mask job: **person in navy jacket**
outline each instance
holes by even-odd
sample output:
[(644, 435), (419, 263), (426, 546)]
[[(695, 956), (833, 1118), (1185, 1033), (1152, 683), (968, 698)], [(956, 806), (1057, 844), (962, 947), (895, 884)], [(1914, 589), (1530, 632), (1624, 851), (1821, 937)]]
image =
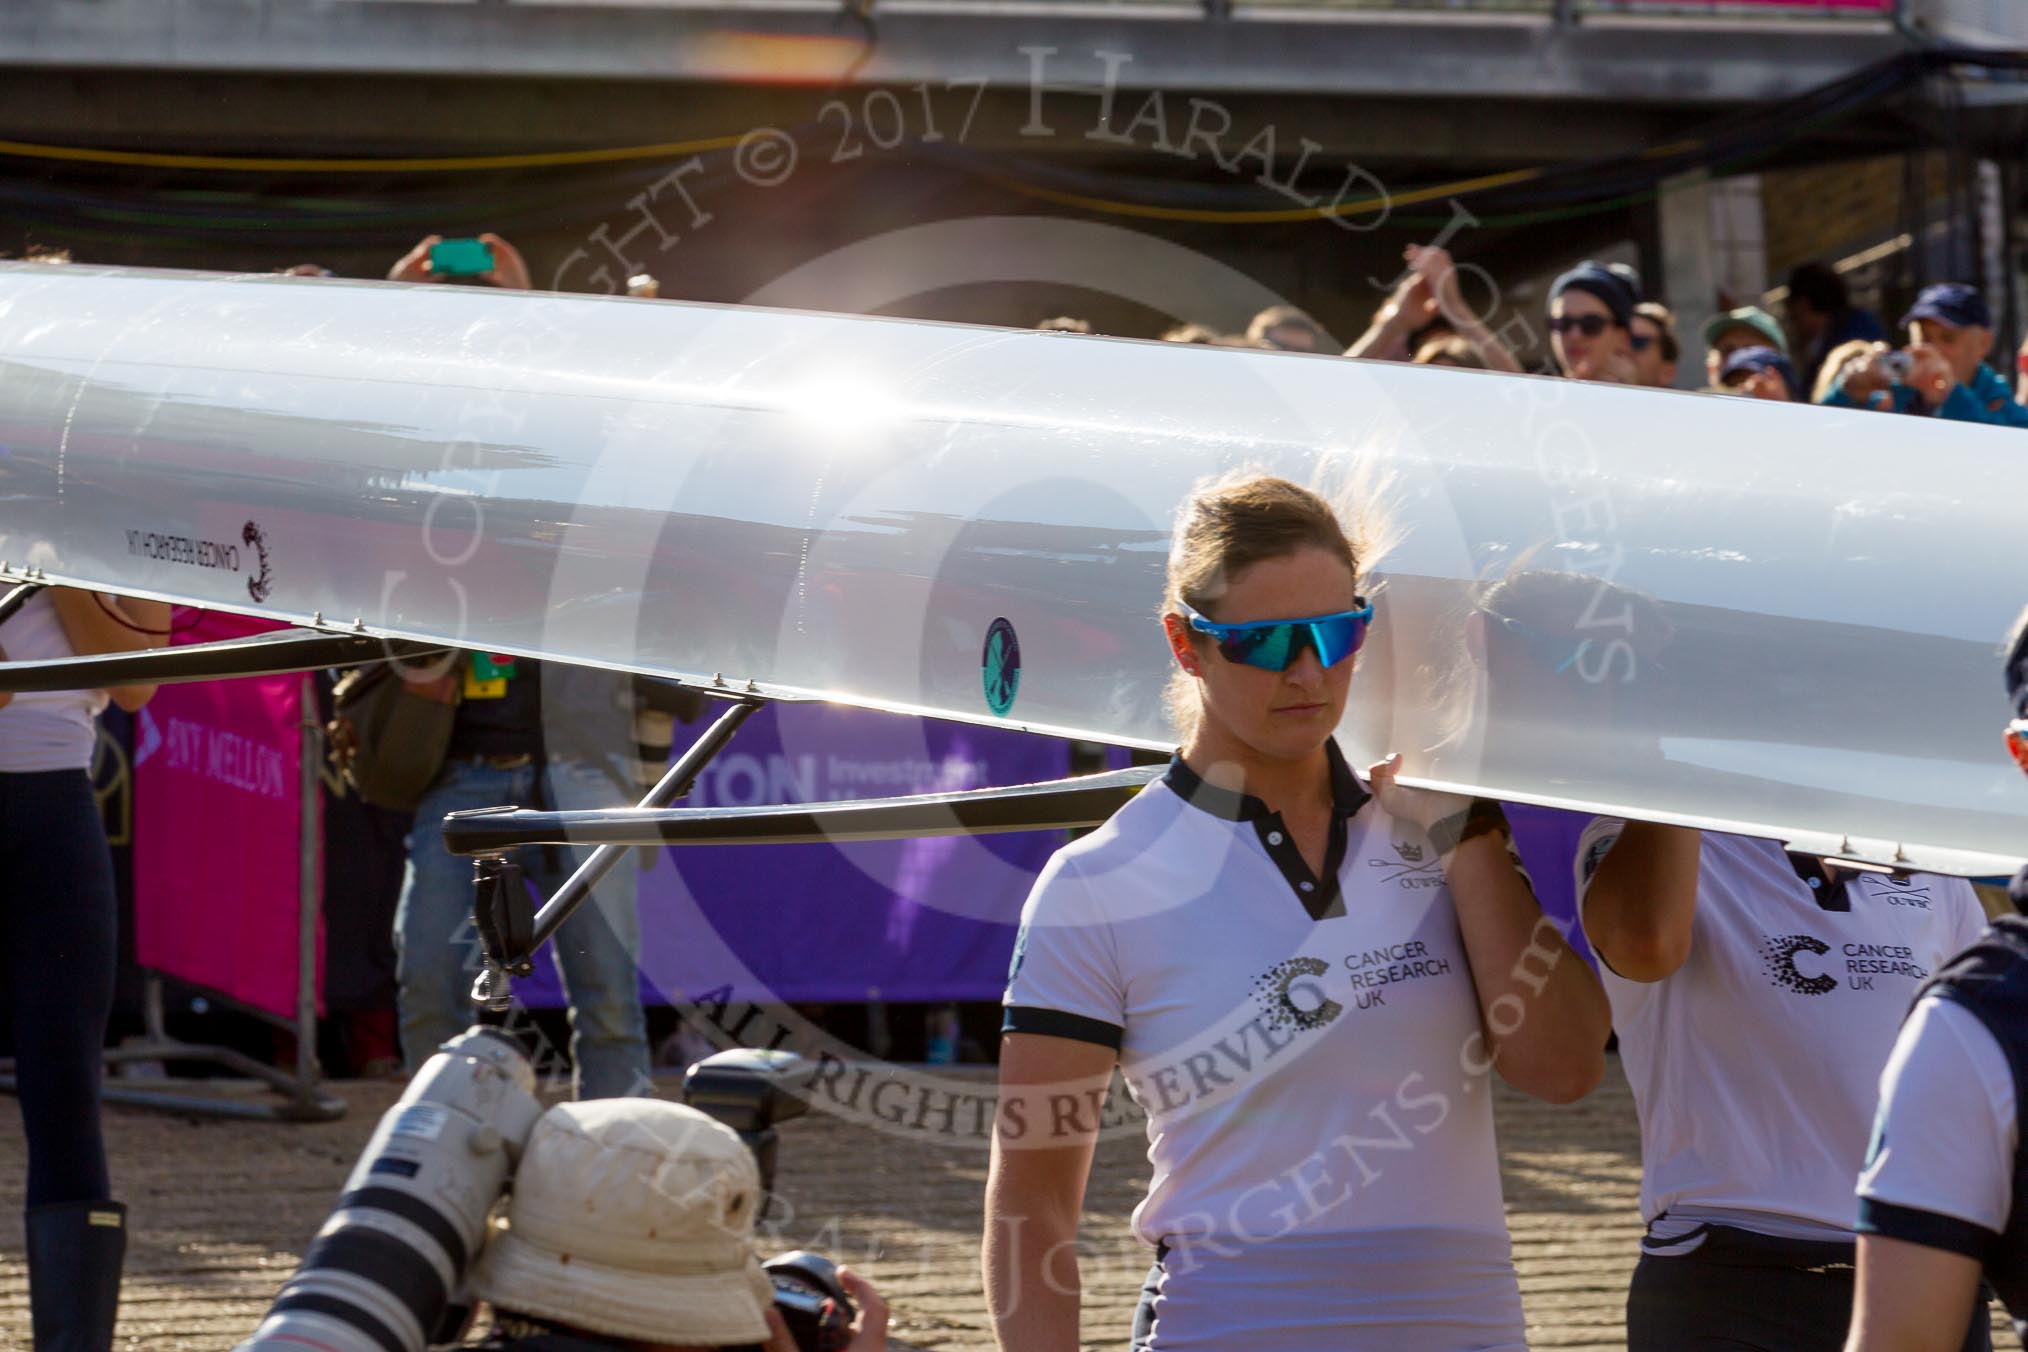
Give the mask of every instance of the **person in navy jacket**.
[[(2022, 1155), (2022, 1113), (2028, 1097), (2028, 914), (1997, 919), (1973, 945), (1946, 964), (1918, 995), (1883, 1074), (1881, 1094), (1866, 1165), (1858, 1184), (1860, 1206), (1857, 1293), (1846, 1352), (1921, 1352), (1953, 1348), (1983, 1304), (1982, 1277), (2007, 1305), (2018, 1331), (2028, 1324), (2028, 1156)], [(2005, 674), (2013, 713), (2005, 738), (2015, 761), (2028, 773), (2028, 610), (2016, 622)], [(2016, 911), (2028, 911), (2028, 868), (2022, 869), (2009, 889)]]

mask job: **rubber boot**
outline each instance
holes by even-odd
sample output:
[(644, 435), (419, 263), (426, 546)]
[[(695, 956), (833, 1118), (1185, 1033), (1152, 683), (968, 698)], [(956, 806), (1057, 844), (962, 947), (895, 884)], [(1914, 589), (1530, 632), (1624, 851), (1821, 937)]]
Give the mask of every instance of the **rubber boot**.
[(126, 1208), (117, 1201), (57, 1203), (28, 1209), (25, 1214), (32, 1324), (35, 1352), (108, 1352), (112, 1345), (126, 1242)]

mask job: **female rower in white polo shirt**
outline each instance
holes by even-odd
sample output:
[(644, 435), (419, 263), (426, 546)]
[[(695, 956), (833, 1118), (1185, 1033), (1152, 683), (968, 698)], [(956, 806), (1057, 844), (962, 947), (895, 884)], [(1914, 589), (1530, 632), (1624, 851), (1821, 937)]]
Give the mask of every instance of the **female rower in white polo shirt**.
[[(1601, 818), (1580, 839), (1577, 863), (1581, 920), (1598, 956), (1643, 1134), (1642, 1213), (1648, 1227), (1628, 1298), (1629, 1352), (1722, 1348), (1774, 1352), (1838, 1352), (1852, 1308), (1857, 1179), (1864, 1161), (1878, 1084), (1902, 1019), (1923, 980), (1980, 932), (1985, 916), (1969, 884), (1957, 878), (1841, 871), (1770, 841)], [(1983, 1310), (1962, 1343), (1967, 1350), (1991, 1346)]]
[(1029, 896), (1006, 999), (999, 1116), (987, 1194), (984, 1272), (1001, 1348), (1069, 1352), (1081, 1345), (1075, 1240), (1098, 1122), (1092, 1106), (1117, 1062), (1147, 1119), (1154, 1176), (1133, 1224), (1158, 1257), (1135, 1329), (1137, 1348), (1231, 1352), (1438, 1352), (1524, 1348), (1523, 1318), (1504, 1219), (1487, 1071), (1552, 1102), (1580, 1098), (1602, 1074), (1608, 1012), (1596, 978), (1544, 918), (1511, 855), (1497, 808), (1398, 786), (1392, 759), (1361, 784), (1333, 743), (1370, 609), (1358, 596), (1359, 559), (1327, 502), (1288, 481), (1258, 475), (1204, 487), (1182, 508), (1162, 620), (1179, 669), (1184, 744), (1167, 774), (1096, 831), (1057, 852)]

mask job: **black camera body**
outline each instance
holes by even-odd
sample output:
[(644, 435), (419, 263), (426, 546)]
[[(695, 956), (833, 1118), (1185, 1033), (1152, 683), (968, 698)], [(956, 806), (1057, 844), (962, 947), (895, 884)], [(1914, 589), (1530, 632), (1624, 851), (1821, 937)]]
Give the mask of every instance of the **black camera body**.
[[(774, 1124), (805, 1114), (815, 1067), (794, 1053), (753, 1049), (732, 1049), (701, 1060), (687, 1071), (681, 1100), (733, 1128), (753, 1153), (759, 1166), (764, 1197), (772, 1199), (779, 1138)], [(762, 1264), (775, 1288), (777, 1306), (800, 1352), (839, 1352), (849, 1344), (856, 1313), (829, 1258), (798, 1249)]]
[(850, 1344), (856, 1312), (836, 1274), (836, 1265), (820, 1255), (799, 1249), (766, 1262), (763, 1266), (775, 1288), (775, 1304), (800, 1352), (840, 1352)]

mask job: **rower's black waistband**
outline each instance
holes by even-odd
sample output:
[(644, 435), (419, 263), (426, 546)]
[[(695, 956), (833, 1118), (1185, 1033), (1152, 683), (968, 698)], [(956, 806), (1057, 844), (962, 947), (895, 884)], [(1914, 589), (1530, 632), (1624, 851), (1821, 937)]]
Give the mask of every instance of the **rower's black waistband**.
[(1728, 1266), (1817, 1270), (1852, 1269), (1856, 1261), (1856, 1240), (1813, 1240), (1774, 1236), (1716, 1223), (1705, 1223), (1679, 1236), (1667, 1239), (1643, 1237), (1643, 1256), (1674, 1260), (1680, 1259)]

